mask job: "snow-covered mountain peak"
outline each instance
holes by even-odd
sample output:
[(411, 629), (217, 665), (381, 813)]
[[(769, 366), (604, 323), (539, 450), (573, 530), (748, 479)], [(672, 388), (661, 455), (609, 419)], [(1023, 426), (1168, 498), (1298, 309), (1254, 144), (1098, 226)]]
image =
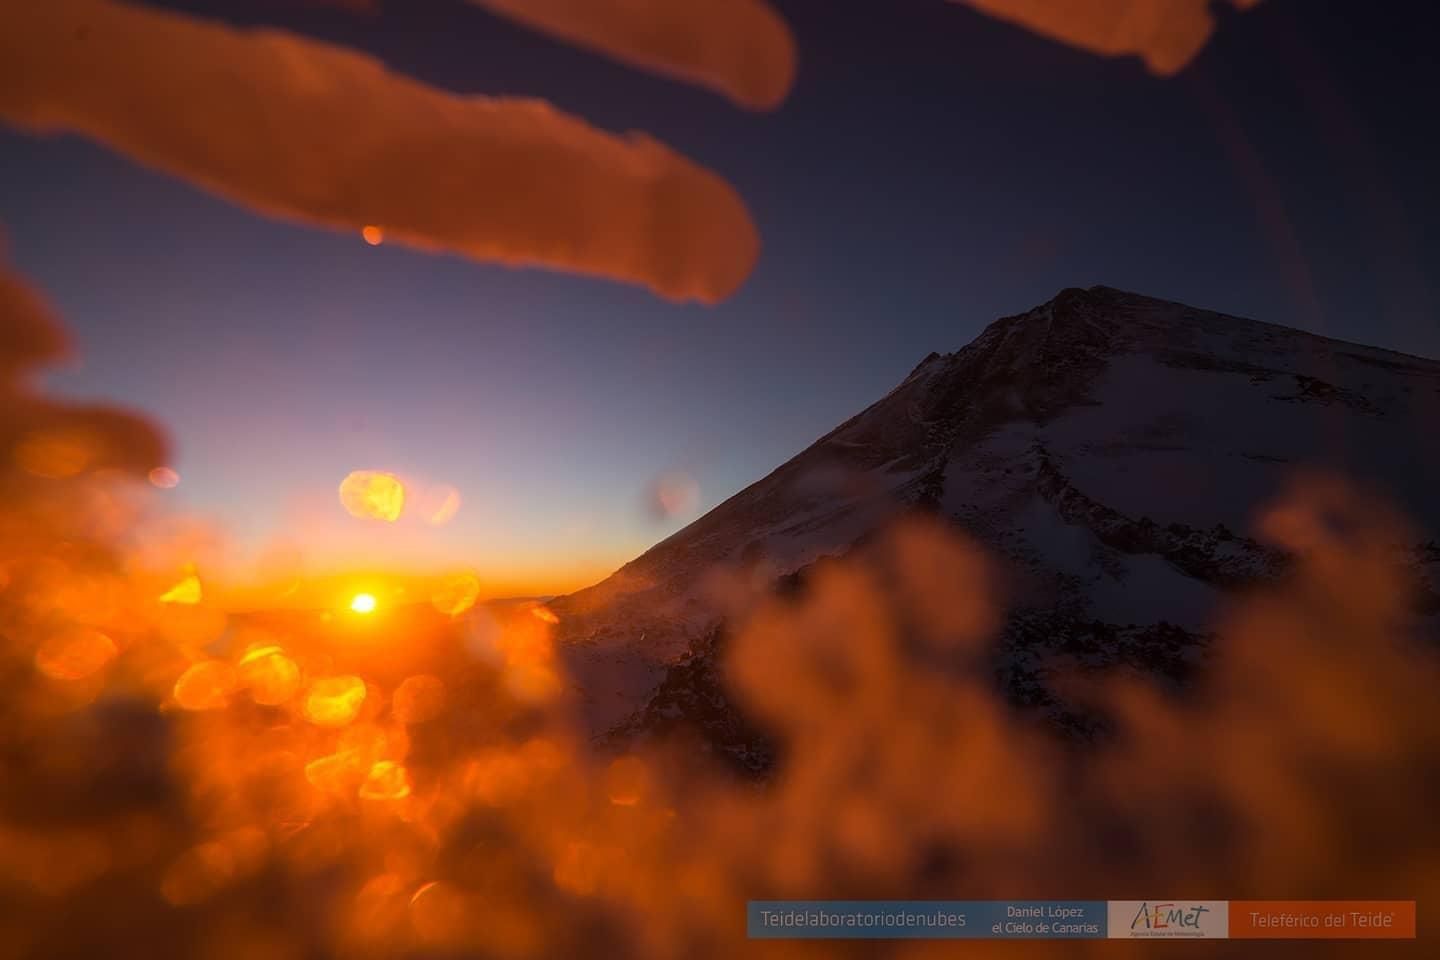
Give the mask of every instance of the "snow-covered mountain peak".
[(945, 517), (979, 540), (1007, 573), (1012, 603), (997, 670), (1012, 696), (1045, 701), (1038, 665), (1057, 642), (1085, 652), (1098, 663), (1137, 660), (1160, 671), (1179, 671), (1200, 646), (1227, 592), (1274, 575), (1286, 558), (1250, 536), (1255, 513), (1302, 470), (1335, 470), (1387, 496), (1416, 522), (1418, 543), (1440, 535), (1440, 446), (1426, 441), (1440, 420), (1440, 363), (1099, 286), (1067, 289), (1035, 309), (997, 320), (957, 352), (929, 355), (890, 392), (763, 478), (642, 555), (602, 583), (555, 602), (565, 621), (565, 640), (596, 728), (608, 729), (652, 702), (672, 666), (692, 659), (723, 618), (704, 587), (716, 571), (754, 568), (780, 577), (852, 548), (902, 512), (919, 508)]

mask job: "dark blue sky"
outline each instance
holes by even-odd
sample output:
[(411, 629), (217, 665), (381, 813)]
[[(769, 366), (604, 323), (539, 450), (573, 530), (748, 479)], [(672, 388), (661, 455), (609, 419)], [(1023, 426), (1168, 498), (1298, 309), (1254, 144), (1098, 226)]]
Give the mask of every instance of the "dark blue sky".
[(0, 214), (16, 264), (46, 291), (77, 335), (85, 361), (51, 381), (66, 392), (117, 400), (155, 412), (175, 435), (184, 502), (216, 516), (252, 545), (281, 534), (314, 540), (324, 563), (370, 557), (335, 531), (334, 486), (350, 468), (389, 468), (456, 485), (467, 502), (453, 526), (384, 548), (388, 557), (461, 559), (542, 589), (574, 585), (620, 563), (669, 531), (640, 508), (646, 485), (667, 468), (694, 473), (706, 508), (754, 480), (890, 388), (929, 351), (959, 349), (994, 318), (1029, 308), (1064, 287), (1102, 283), (1414, 353), (1440, 357), (1440, 205), (1434, 38), (1425, 5), (1267, 0), (1243, 15), (1218, 6), (1219, 32), (1197, 61), (1176, 78), (1155, 78), (1136, 59), (1102, 60), (939, 0), (777, 0), (800, 42), (799, 83), (781, 111), (763, 115), (559, 45), (457, 2), (406, 0), (374, 18), (282, 2), (190, 0), (165, 5), (243, 22), (273, 23), (373, 53), (401, 72), (459, 92), (542, 96), (606, 129), (644, 129), (728, 178), (745, 198), (764, 236), (761, 262), (742, 292), (718, 308), (679, 307), (612, 283), (428, 256), (261, 218), (74, 138), (40, 140), (0, 131)]

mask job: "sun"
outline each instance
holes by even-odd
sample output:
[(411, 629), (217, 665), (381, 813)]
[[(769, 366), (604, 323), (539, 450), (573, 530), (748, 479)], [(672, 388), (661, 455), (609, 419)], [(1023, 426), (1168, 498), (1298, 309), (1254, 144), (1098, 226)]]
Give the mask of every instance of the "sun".
[(375, 596), (369, 593), (358, 593), (352, 599), (350, 603), (350, 609), (357, 614), (368, 614), (372, 613), (376, 610), (377, 604)]

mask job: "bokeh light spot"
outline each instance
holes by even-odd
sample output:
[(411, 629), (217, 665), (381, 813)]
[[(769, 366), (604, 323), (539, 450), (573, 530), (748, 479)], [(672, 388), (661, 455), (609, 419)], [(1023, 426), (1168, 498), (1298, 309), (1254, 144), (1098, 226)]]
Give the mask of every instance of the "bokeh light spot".
[(638, 803), (645, 792), (648, 784), (648, 771), (640, 759), (633, 756), (625, 756), (613, 761), (607, 770), (605, 779), (607, 796), (611, 803), (622, 806), (632, 806)]
[(359, 790), (359, 795), (362, 799), (379, 800), (395, 800), (402, 799), (410, 795), (411, 789), (408, 773), (404, 766), (394, 761), (384, 760), (375, 763)]
[(431, 882), (423, 885), (413, 894), (410, 903), (410, 914), (413, 927), (422, 942), (435, 946), (455, 943), (461, 938), (473, 909), (467, 905), (465, 897), (460, 891), (448, 884), (440, 882)]
[(194, 574), (189, 574), (159, 597), (161, 603), (188, 605), (199, 604), (203, 598), (203, 589), (199, 578)]
[(228, 664), (218, 660), (204, 660), (191, 665), (176, 681), (173, 688), (173, 696), (176, 703), (185, 710), (198, 711), (218, 709), (226, 706), (229, 694), (235, 687), (235, 672)]
[(351, 722), (357, 715), (366, 698), (366, 685), (360, 677), (350, 675), (319, 678), (313, 683), (307, 695), (304, 708), (305, 715), (311, 722), (321, 726), (341, 727)]
[(457, 514), (462, 502), (459, 492), (452, 487), (445, 487), (443, 491), (443, 496), (438, 505), (432, 511), (427, 519), (427, 523), (432, 526), (443, 526), (449, 523)]
[(282, 704), (290, 700), (298, 690), (300, 682), (299, 666), (276, 645), (258, 647), (246, 653), (240, 662), (238, 669), (239, 681), (249, 690), (251, 698), (258, 704), (273, 706)]
[(179, 474), (173, 468), (161, 466), (150, 470), (147, 476), (149, 483), (158, 489), (173, 489), (179, 484), (180, 480)]
[(699, 501), (699, 485), (693, 476), (683, 471), (670, 471), (657, 478), (649, 491), (649, 506), (654, 516), (661, 521), (685, 516), (693, 512)]
[(309, 761), (304, 768), (305, 779), (317, 789), (337, 795), (344, 792), (346, 781), (350, 780), (350, 789), (354, 789), (354, 783), (350, 776), (353, 766), (350, 757), (339, 754), (328, 754)]
[(403, 483), (393, 474), (379, 471), (364, 470), (351, 472), (339, 486), (339, 495), (342, 505), (352, 516), (362, 519), (375, 519), (394, 523), (402, 514), (405, 504), (405, 489)]
[(552, 875), (553, 881), (559, 889), (578, 895), (589, 895), (595, 892), (599, 882), (598, 859), (592, 846), (581, 841), (573, 841), (568, 844), (555, 865)]
[(35, 663), (40, 672), (54, 679), (65, 680), (79, 680), (93, 675), (108, 665), (118, 655), (118, 649), (110, 637), (97, 631), (80, 629), (60, 634), (50, 638), (40, 647), (35, 656)]
[(462, 573), (447, 577), (436, 586), (431, 595), (431, 601), (436, 610), (449, 616), (457, 616), (473, 607), (478, 598), (480, 590), (480, 581), (474, 574)]
[(222, 843), (213, 841), (196, 845), (176, 859), (167, 870), (162, 880), (160, 890), (162, 897), (173, 906), (189, 906), (208, 899), (228, 884), (235, 875), (236, 866), (230, 850)]
[(437, 677), (430, 675), (416, 675), (405, 679), (395, 691), (392, 700), (392, 711), (396, 719), (405, 724), (419, 724), (434, 718), (443, 710), (445, 702), (445, 684)]

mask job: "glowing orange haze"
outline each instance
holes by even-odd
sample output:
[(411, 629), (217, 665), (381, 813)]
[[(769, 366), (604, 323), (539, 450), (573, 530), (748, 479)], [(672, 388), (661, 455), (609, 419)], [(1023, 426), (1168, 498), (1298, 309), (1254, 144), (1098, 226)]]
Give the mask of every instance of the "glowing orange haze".
[[(431, 572), (396, 569), (336, 570), (307, 574), (303, 577), (262, 581), (216, 579), (204, 581), (207, 602), (228, 611), (327, 609), (338, 611), (346, 610), (357, 593), (370, 593), (377, 599), (377, 613), (399, 606), (419, 604), (454, 607), (461, 604), (467, 588), (456, 586), (456, 580), (468, 579), (474, 581), (473, 595), (467, 605), (492, 599), (559, 596), (595, 583), (614, 571), (605, 567), (559, 571), (551, 569), (509, 570), (498, 568), (490, 572), (459, 569)], [(459, 596), (448, 604), (434, 598), (448, 594), (454, 596)]]
[(488, 599), (561, 595), (598, 582), (636, 553), (641, 545), (623, 544), (587, 555), (573, 551), (558, 557), (546, 551), (455, 535), (439, 541), (439, 534), (463, 508), (464, 498), (452, 484), (426, 484), (382, 470), (365, 469), (349, 472), (332, 492), (308, 501), (285, 523), (288, 545), (275, 544), (248, 560), (240, 550), (217, 551), (202, 545), (224, 539), (202, 525), (189, 525), (164, 562), (185, 564), (183, 580), (177, 572), (164, 597), (166, 603), (205, 601), (230, 612), (276, 609), (345, 609), (357, 592), (372, 593), (384, 608), (424, 602), (440, 591), (453, 595), (442, 607), (453, 608), (464, 597), (464, 606)]

